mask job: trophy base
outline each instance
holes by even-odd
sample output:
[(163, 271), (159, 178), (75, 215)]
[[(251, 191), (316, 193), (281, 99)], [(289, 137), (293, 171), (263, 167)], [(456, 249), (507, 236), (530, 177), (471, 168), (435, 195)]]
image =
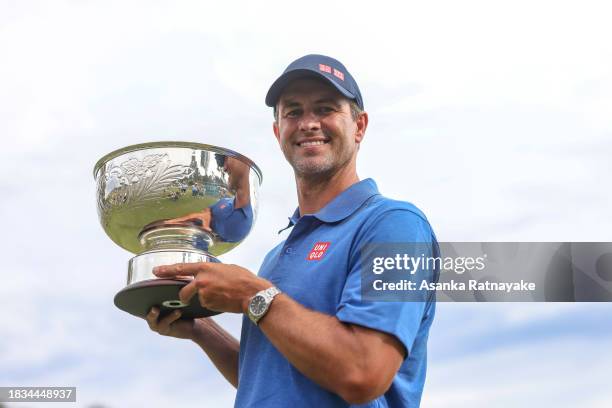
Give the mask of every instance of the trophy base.
[(114, 303), (118, 308), (135, 316), (141, 317), (145, 317), (153, 306), (159, 307), (160, 311), (160, 317), (166, 315), (175, 310), (181, 310), (181, 318), (186, 319), (212, 316), (221, 313), (201, 307), (197, 295), (193, 297), (188, 305), (184, 305), (179, 299), (179, 291), (190, 282), (184, 280), (162, 279), (150, 279), (131, 284), (124, 288), (115, 295)]

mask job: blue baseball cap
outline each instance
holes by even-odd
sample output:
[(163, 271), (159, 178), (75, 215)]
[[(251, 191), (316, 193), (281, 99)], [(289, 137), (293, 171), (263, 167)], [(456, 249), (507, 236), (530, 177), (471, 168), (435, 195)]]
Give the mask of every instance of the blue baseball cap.
[(363, 100), (358, 86), (355, 80), (342, 63), (335, 59), (324, 55), (311, 54), (302, 57), (294, 61), (286, 68), (281, 76), (273, 83), (268, 92), (265, 99), (266, 106), (274, 107), (278, 101), (283, 90), (291, 81), (302, 78), (309, 77), (316, 77), (324, 79), (332, 85), (343, 95), (350, 99), (355, 101), (363, 111), (364, 107)]

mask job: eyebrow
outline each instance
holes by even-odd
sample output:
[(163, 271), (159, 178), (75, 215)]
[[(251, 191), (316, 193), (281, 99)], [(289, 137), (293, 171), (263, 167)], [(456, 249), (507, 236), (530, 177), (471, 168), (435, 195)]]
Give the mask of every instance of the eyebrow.
[(301, 104), (295, 101), (287, 101), (285, 104), (284, 102), (282, 108), (288, 108), (297, 107), (301, 106)]
[(324, 97), (326, 98), (322, 98), (315, 101), (315, 103), (331, 103), (339, 107), (338, 98), (328, 97)]

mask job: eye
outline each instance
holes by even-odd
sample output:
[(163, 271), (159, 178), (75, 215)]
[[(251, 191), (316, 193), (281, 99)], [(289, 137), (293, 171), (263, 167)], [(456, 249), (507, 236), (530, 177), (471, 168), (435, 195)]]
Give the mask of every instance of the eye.
[(317, 108), (317, 113), (322, 114), (327, 114), (332, 112), (335, 110), (330, 106), (321, 106)]
[(287, 111), (284, 116), (284, 117), (289, 118), (293, 118), (298, 117), (301, 113), (301, 109), (292, 109), (294, 110)]

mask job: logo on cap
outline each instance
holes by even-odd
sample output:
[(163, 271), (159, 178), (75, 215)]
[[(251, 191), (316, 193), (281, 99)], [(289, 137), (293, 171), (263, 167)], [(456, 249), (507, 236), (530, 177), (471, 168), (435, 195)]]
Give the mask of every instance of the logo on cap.
[(319, 64), (319, 70), (324, 72), (331, 73), (332, 73), (332, 68), (330, 66), (323, 64)]
[(344, 81), (344, 73), (336, 69), (324, 64), (319, 64), (319, 69), (320, 71), (332, 74), (343, 81)]

